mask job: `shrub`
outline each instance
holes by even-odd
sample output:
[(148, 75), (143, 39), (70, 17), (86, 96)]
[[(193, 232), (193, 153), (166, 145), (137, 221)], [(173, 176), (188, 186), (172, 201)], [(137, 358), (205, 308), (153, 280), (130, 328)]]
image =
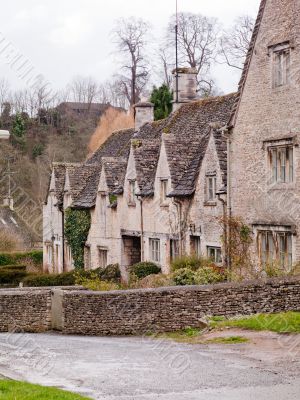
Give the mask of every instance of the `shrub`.
[(195, 272), (192, 270), (188, 268), (184, 268), (178, 270), (173, 273), (173, 278), (175, 285), (180, 286), (190, 285), (194, 285), (195, 283)]
[(172, 271), (176, 271), (180, 269), (184, 269), (187, 268), (194, 271), (198, 270), (200, 268), (205, 267), (209, 267), (213, 266), (213, 264), (211, 260), (203, 257), (199, 257), (195, 255), (189, 255), (191, 256), (186, 255), (186, 256), (179, 257), (172, 261), (171, 266)]
[(160, 274), (153, 274), (155, 275), (150, 275), (140, 280), (138, 280), (131, 285), (132, 290), (133, 289), (144, 288), (156, 288), (161, 287), (174, 286), (174, 282), (171, 277), (166, 275)]
[(4, 270), (15, 271), (25, 271), (27, 270), (27, 266), (25, 265), (8, 265), (0, 267), (0, 272)]
[(20, 264), (25, 264), (28, 262), (32, 263), (37, 266), (41, 266), (43, 261), (43, 251), (37, 250), (35, 251), (26, 252), (8, 253), (0, 253), (0, 266)]
[(74, 272), (67, 272), (69, 273), (55, 274), (51, 275), (43, 274), (33, 274), (26, 277), (23, 281), (24, 286), (31, 287), (64, 286), (71, 286), (75, 285), (75, 276)]
[(98, 291), (109, 291), (116, 290), (120, 289), (120, 287), (117, 283), (109, 282), (105, 281), (100, 278), (97, 272), (93, 272), (88, 276), (84, 276), (84, 274), (77, 273), (76, 276), (76, 284), (80, 285), (89, 290)]
[(204, 267), (195, 272), (194, 277), (195, 284), (203, 285), (208, 284), (212, 284), (221, 282), (225, 280), (225, 276), (220, 273), (212, 268), (206, 267)]
[(141, 262), (134, 265), (130, 268), (130, 273), (139, 279), (142, 279), (150, 275), (157, 274), (161, 273), (161, 268), (157, 265), (151, 262)]
[(121, 281), (121, 274), (119, 266), (119, 264), (110, 264), (103, 269), (99, 269), (95, 271), (98, 272), (99, 270), (99, 276), (102, 280), (107, 281), (118, 283)]
[(11, 285), (15, 286), (16, 285), (17, 285), (27, 276), (27, 272), (21, 269), (11, 269), (1, 268), (0, 271), (0, 284)]

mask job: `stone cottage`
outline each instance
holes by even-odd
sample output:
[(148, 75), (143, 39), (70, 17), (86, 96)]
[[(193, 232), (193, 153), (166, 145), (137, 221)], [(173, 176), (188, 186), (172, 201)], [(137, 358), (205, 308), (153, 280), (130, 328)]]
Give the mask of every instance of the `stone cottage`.
[(300, 196), (300, 154), (299, 150), (300, 130), (300, 0), (262, 0), (250, 47), (239, 87), (238, 96), (232, 114), (228, 128), (229, 155), (228, 160), (228, 213), (236, 217), (241, 217), (251, 226), (253, 233), (252, 253), (260, 265), (275, 262), (288, 269), (300, 261), (300, 240), (299, 236), (300, 216), (299, 202)]
[(171, 260), (181, 255), (194, 253), (211, 257), (219, 264), (222, 260), (222, 248), (221, 243), (222, 227), (219, 221), (225, 211), (223, 205), (218, 199), (218, 191), (225, 186), (227, 173), (226, 140), (221, 133), (220, 128), (225, 126), (230, 117), (231, 110), (236, 98), (236, 94), (201, 100), (197, 99), (196, 84), (196, 76), (193, 70), (181, 69), (179, 73), (179, 103), (175, 104), (173, 113), (165, 120), (153, 122), (153, 104), (143, 101), (135, 106), (135, 128), (114, 133), (92, 156), (84, 165), (54, 164), (48, 195), (44, 210), (44, 229), (45, 269), (58, 272), (69, 270), (73, 267), (71, 252), (63, 234), (64, 212), (68, 207), (91, 210), (91, 226), (85, 249), (85, 269), (103, 267), (112, 263), (119, 263), (125, 280), (130, 265), (140, 261), (152, 261), (160, 265), (165, 273), (169, 272)]

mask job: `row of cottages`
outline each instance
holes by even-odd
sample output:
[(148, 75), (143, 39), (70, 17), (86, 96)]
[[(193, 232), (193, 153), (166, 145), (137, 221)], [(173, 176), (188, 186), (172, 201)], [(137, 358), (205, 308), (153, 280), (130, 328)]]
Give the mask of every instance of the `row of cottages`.
[(91, 213), (91, 227), (85, 247), (85, 269), (93, 269), (115, 263), (120, 264), (123, 277), (127, 278), (128, 267), (140, 261), (152, 261), (160, 265), (164, 273), (168, 273), (171, 260), (183, 254), (194, 254), (209, 256), (218, 263), (222, 262), (222, 253), (221, 238), (223, 230), (220, 220), (226, 210), (219, 196), (225, 191), (227, 179), (227, 144), (221, 130), (228, 122), (236, 98), (235, 94), (213, 98), (198, 100), (196, 90), (196, 76), (194, 70), (182, 69), (178, 73), (179, 103), (175, 103), (173, 113), (165, 120), (153, 122), (153, 105), (147, 101), (135, 105), (135, 128), (113, 134), (84, 165), (54, 164), (46, 203), (44, 209), (44, 268), (52, 272), (60, 272), (72, 269), (72, 258), (70, 250), (64, 238), (64, 212), (69, 207), (80, 209), (89, 209)]
[(239, 87), (238, 94), (228, 127), (229, 149), (228, 210), (232, 216), (242, 216), (252, 228), (254, 238), (252, 252), (258, 263), (263, 264), (276, 262), (288, 269), (300, 261), (300, 153), (299, 149), (300, 135), (300, 0), (262, 0), (250, 47)]
[[(44, 216), (45, 269), (60, 271), (72, 268), (71, 256), (63, 237), (64, 210), (67, 206), (91, 209), (92, 223), (86, 247), (86, 268), (102, 267), (109, 263), (120, 263), (125, 278), (128, 266), (140, 260), (151, 260), (161, 265), (164, 272), (168, 272), (171, 259), (186, 253), (203, 254), (221, 263), (222, 255), (221, 243), (222, 229), (218, 220), (226, 211), (229, 216), (242, 217), (251, 228), (253, 237), (252, 254), (258, 265), (275, 262), (288, 269), (300, 261), (300, 238), (299, 234), (300, 216), (300, 151), (300, 0), (262, 0), (237, 94), (196, 101), (195, 76), (190, 70), (179, 70), (179, 103), (175, 103), (173, 113), (165, 121), (153, 122), (152, 104), (143, 103), (136, 106), (136, 129), (116, 133), (82, 166), (54, 165)], [(89, 171), (83, 182), (80, 178), (81, 170)]]

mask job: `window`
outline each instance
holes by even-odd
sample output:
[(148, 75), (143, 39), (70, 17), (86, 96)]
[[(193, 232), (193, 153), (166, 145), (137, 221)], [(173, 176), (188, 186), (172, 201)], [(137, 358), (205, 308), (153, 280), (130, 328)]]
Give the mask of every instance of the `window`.
[(136, 187), (136, 181), (134, 180), (130, 180), (129, 183), (129, 196), (128, 200), (129, 204), (134, 205), (135, 205), (136, 197), (135, 199)]
[(290, 78), (290, 49), (287, 44), (282, 46), (276, 46), (273, 50), (273, 87), (275, 88), (284, 86), (289, 84)]
[(160, 263), (160, 240), (158, 239), (149, 239), (150, 251), (151, 262), (152, 261), (158, 263)]
[(287, 268), (292, 268), (292, 233), (288, 232), (261, 231), (258, 235), (258, 245), (259, 247), (258, 252), (260, 256), (260, 260), (262, 265), (271, 264), (274, 262), (279, 263), (280, 267)]
[(160, 181), (160, 201), (161, 205), (166, 205), (167, 201), (168, 184), (168, 180), (164, 180), (166, 179)]
[(207, 249), (207, 254), (209, 259), (210, 259), (217, 264), (221, 264), (222, 262), (222, 255), (221, 248), (217, 247), (212, 247), (208, 246)]
[(101, 268), (105, 268), (107, 265), (107, 257), (108, 253), (107, 249), (101, 248), (99, 248), (99, 267)]
[(174, 240), (173, 238), (170, 242), (170, 255), (171, 261), (172, 261), (178, 258), (180, 254), (180, 251), (179, 240)]
[(199, 236), (192, 236), (191, 239), (191, 252), (198, 257), (202, 256), (201, 255), (201, 240)]
[(47, 245), (47, 262), (50, 267), (52, 264), (52, 256), (53, 250), (52, 245)]
[(272, 183), (286, 183), (293, 182), (294, 178), (294, 165), (293, 146), (279, 146), (275, 147), (269, 147), (269, 156), (271, 172), (271, 179)]
[(207, 201), (212, 201), (213, 203), (216, 199), (216, 194), (217, 180), (216, 176), (207, 176)]

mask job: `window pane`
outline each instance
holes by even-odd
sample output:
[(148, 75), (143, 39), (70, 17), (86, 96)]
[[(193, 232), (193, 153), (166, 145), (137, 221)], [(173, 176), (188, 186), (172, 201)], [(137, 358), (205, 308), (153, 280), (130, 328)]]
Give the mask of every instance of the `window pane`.
[(293, 182), (294, 169), (293, 164), (293, 149), (291, 146), (289, 149), (288, 147), (288, 152), (289, 168), (289, 182)]
[(273, 183), (277, 182), (277, 152), (276, 150), (272, 150), (271, 152), (272, 164), (272, 181)]
[(287, 257), (288, 267), (291, 268), (292, 266), (292, 235), (287, 235)]

